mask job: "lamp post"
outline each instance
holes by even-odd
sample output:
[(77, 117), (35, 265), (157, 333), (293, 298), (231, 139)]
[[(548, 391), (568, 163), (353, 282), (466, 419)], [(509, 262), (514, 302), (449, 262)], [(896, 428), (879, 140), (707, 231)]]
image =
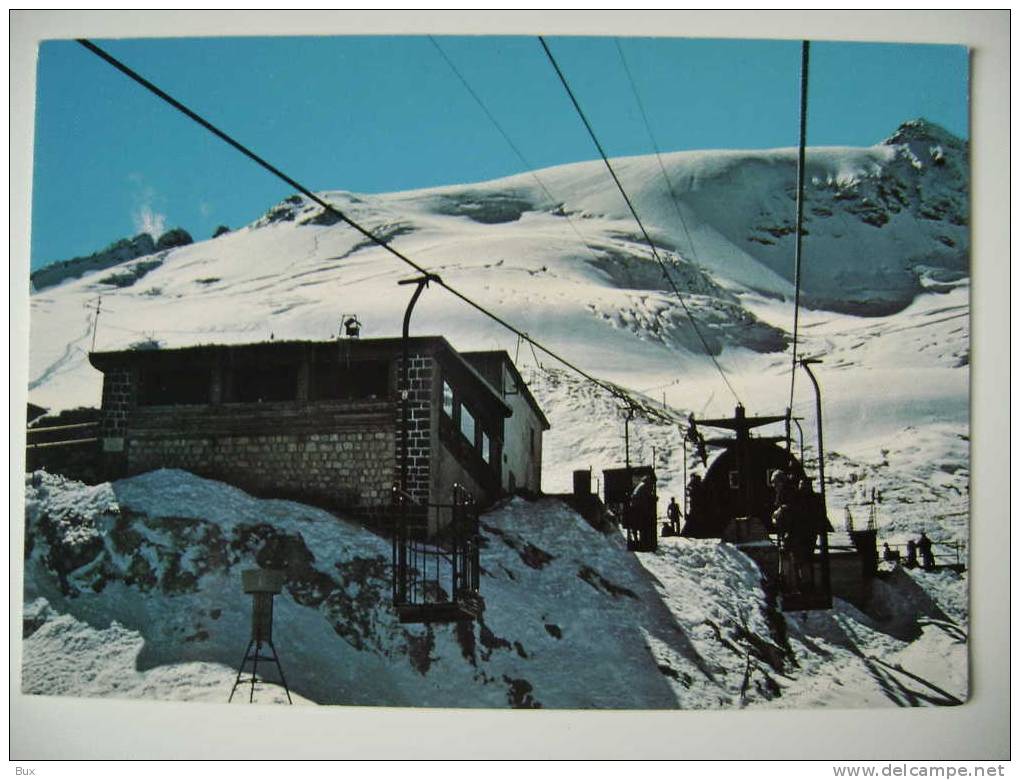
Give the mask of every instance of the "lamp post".
[(820, 387), (809, 365), (822, 363), (819, 358), (802, 358), (799, 362), (808, 375), (814, 387), (816, 398), (816, 407), (818, 450), (818, 468), (820, 487), (820, 494), (825, 526), (821, 532), (821, 546), (823, 585), (826, 597), (831, 605), (831, 582), (829, 564), (828, 525), (827, 509), (825, 491), (824, 452), (821, 396)]

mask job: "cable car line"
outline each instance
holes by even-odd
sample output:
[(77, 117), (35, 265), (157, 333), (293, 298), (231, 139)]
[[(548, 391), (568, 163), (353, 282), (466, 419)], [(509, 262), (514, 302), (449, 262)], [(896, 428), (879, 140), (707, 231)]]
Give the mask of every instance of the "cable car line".
[[(544, 193), (552, 206), (563, 203), (557, 200), (536, 172), (536, 166), (531, 163), (495, 117), (477, 92), (468, 81), (436, 39), (429, 34), (428, 38), (458, 79), (502, 137)], [(597, 263), (600, 259), (594, 248), (584, 237), (568, 214), (564, 210), (563, 215), (581, 243)], [(691, 247), (692, 255), (695, 251), (683, 217), (677, 206), (677, 211)], [(536, 364), (540, 369), (544, 368), (534, 353), (533, 345), (531, 349)], [(678, 384), (681, 379), (675, 379), (662, 387)], [(666, 179), (672, 195), (672, 186), (667, 175)], [(519, 353), (520, 338), (517, 347)], [(628, 401), (628, 407), (632, 406)]]
[(641, 97), (623, 51), (619, 38), (614, 38), (616, 46), (624, 70), (628, 79), (647, 132), (655, 153), (659, 168), (666, 183), (670, 196), (691, 251), (692, 258), (697, 262), (697, 253), (685, 219), (682, 212), (674, 187), (663, 162), (661, 152), (653, 132)]
[(587, 130), (650, 248), (654, 258), (658, 262), (700, 341), (737, 403), (742, 405), (740, 399), (721, 366), (710, 349), (679, 289), (671, 277), (652, 240), (610, 162), (590, 123), (579, 104), (564, 75), (542, 35), (537, 37)]
[(430, 276), (434, 283), (465, 303), (587, 380), (601, 388), (630, 407), (636, 406), (648, 415), (671, 425), (676, 423), (676, 418), (662, 413), (632, 397), (629, 392), (620, 386), (593, 376), (534, 339), (502, 318), (471, 299), (381, 239), (326, 201), (195, 112), (126, 65), (87, 39), (77, 39), (78, 43), (140, 85), (212, 133), (269, 172), (334, 215), (368, 239), (421, 274)]
[[(435, 38), (430, 34), (428, 38), (458, 79), (502, 137), (544, 193), (553, 207), (562, 206), (562, 202), (557, 200), (536, 172), (536, 167), (525, 156), (496, 118), (475, 90)], [(581, 233), (574, 222), (564, 209), (563, 215), (578, 239), (597, 262), (599, 258), (594, 249)]]

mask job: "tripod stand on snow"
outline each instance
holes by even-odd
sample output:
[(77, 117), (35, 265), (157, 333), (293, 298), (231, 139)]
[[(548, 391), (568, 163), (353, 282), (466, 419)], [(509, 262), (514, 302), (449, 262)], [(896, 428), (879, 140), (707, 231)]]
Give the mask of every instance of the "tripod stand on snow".
[[(242, 583), (245, 592), (252, 594), (253, 602), (251, 637), (238, 671), (228, 702), (232, 701), (233, 696), (239, 685), (250, 683), (251, 687), (249, 702), (253, 702), (256, 682), (267, 682), (257, 676), (259, 660), (274, 662), (289, 703), (293, 703), (272, 637), (273, 609), (274, 596), (281, 592), (285, 574), (281, 571), (262, 569), (254, 569), (242, 571)], [(246, 665), (251, 662), (251, 677), (242, 679)], [(271, 656), (261, 654), (264, 645), (271, 651)]]

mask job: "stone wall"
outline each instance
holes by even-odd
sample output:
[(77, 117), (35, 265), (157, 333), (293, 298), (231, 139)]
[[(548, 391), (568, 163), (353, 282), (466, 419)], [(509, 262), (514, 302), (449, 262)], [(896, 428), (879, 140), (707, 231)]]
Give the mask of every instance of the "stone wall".
[(102, 396), (102, 413), (100, 421), (100, 437), (105, 438), (124, 438), (128, 414), (134, 403), (135, 386), (133, 372), (129, 369), (120, 369), (107, 372), (104, 377)]
[[(408, 416), (409, 421), (408, 458), (408, 478), (407, 491), (416, 503), (426, 503), (430, 501), (431, 474), (431, 448), (433, 393), (433, 381), (435, 374), (435, 360), (430, 356), (415, 354), (409, 357)], [(396, 406), (395, 428), (397, 432), (394, 441), (395, 468), (394, 473), (399, 481), (401, 473), (403, 453), (402, 438), (399, 432), (402, 428), (403, 412), (400, 402)], [(402, 358), (397, 361), (397, 373), (398, 391), (404, 391)]]
[(370, 507), (390, 504), (393, 478), (392, 457), (395, 436), (393, 430), (349, 431), (328, 433), (231, 436), (178, 436), (173, 438), (131, 437), (128, 468), (134, 473), (164, 467), (176, 467), (233, 484), (257, 495), (300, 498), (333, 507)]
[(331, 508), (355, 508), (389, 506), (395, 477), (393, 455), (396, 439), (392, 401), (335, 401), (291, 402), (135, 407), (127, 415), (126, 472), (137, 473), (158, 468), (181, 468), (202, 476), (228, 482), (256, 495), (300, 499)]
[(99, 472), (110, 479), (123, 475), (126, 469), (126, 455), (125, 451), (128, 419), (136, 400), (136, 373), (128, 367), (107, 372), (104, 377), (102, 396), (102, 407), (98, 430), (99, 446)]

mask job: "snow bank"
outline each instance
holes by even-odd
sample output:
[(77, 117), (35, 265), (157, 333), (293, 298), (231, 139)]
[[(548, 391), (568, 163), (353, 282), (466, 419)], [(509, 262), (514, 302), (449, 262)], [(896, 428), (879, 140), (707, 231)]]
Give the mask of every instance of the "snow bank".
[[(26, 641), (25, 691), (95, 695), (150, 695), (156, 680), (196, 673), (194, 698), (205, 698), (213, 680), (227, 680), (247, 641), (250, 605), (240, 589), (239, 572), (260, 562), (288, 568), (286, 592), (277, 599), (276, 640), (290, 685), (303, 698), (320, 703), (432, 706), (675, 707), (679, 703), (645, 644), (643, 629), (669, 634), (651, 611), (636, 611), (651, 589), (617, 537), (605, 538), (557, 501), (528, 505), (518, 499), (484, 518), (486, 545), (482, 554), (485, 618), (474, 625), (402, 626), (389, 603), (389, 542), (319, 510), (288, 502), (258, 500), (228, 486), (171, 470), (163, 470), (91, 488), (37, 471), (29, 481), (25, 600), (37, 606), (27, 619), (34, 626)], [(78, 652), (85, 654), (95, 683), (71, 673)], [(136, 669), (117, 689), (105, 682), (133, 660)], [(686, 675), (700, 674), (689, 658), (681, 668)], [(109, 646), (110, 654), (94, 655), (99, 646)], [(178, 684), (175, 696), (192, 697)]]
[[(28, 478), (23, 689), (27, 693), (225, 701), (248, 636), (250, 606), (240, 587), (240, 570), (261, 564), (287, 569), (286, 589), (277, 599), (275, 639), (292, 691), (299, 702), (404, 706), (624, 708), (913, 704), (947, 703), (966, 696), (965, 631), (956, 620), (960, 589), (946, 582), (942, 597), (956, 606), (941, 608), (907, 575), (888, 586), (884, 602), (894, 613), (884, 621), (841, 603), (833, 613), (789, 617), (775, 611), (754, 564), (734, 547), (706, 540), (664, 539), (658, 553), (633, 555), (617, 532), (602, 535), (558, 500), (509, 501), (482, 517), (481, 589), (486, 612), (475, 624), (400, 625), (390, 604), (389, 542), (354, 524), (298, 503), (256, 499), (232, 487), (173, 470), (161, 470), (92, 488), (38, 471)], [(283, 692), (269, 684), (256, 691), (259, 702), (281, 702)], [(903, 602), (913, 615), (916, 637), (903, 637)]]

